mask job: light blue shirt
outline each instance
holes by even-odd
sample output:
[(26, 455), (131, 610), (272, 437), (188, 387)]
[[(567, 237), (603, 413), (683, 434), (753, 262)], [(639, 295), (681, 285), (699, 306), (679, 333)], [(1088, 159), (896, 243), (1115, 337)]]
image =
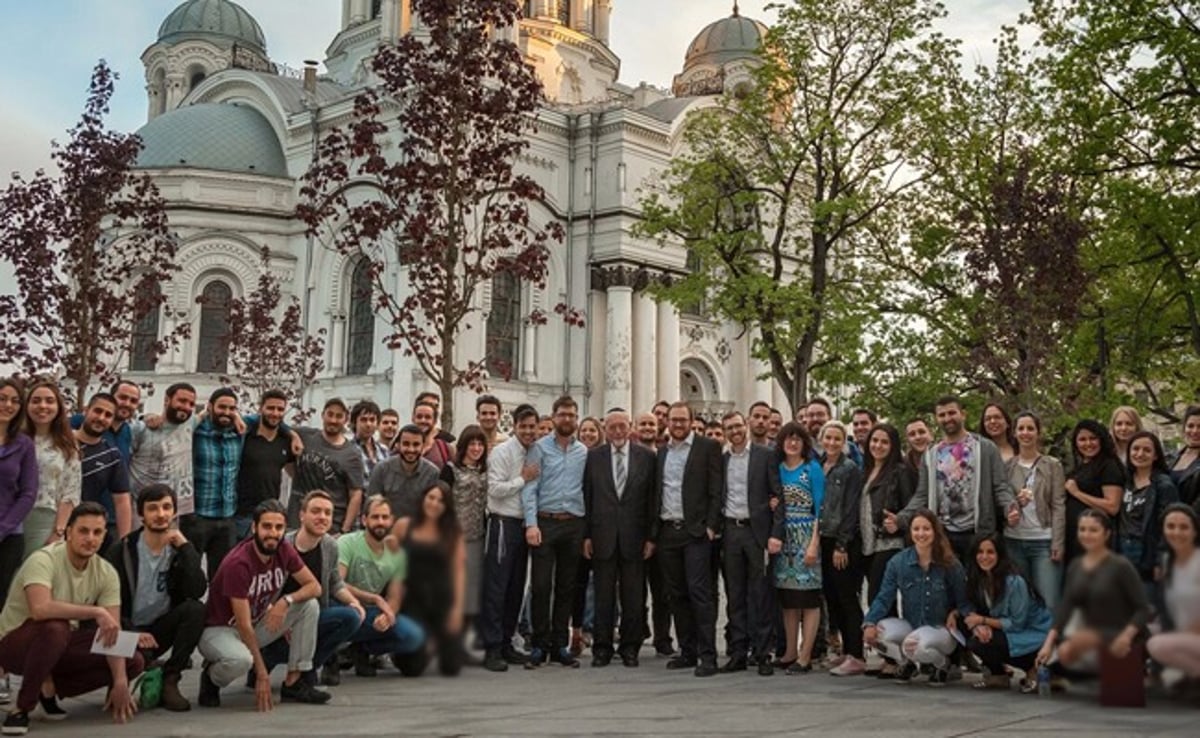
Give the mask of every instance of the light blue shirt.
[(682, 488), (685, 466), (692, 447), (694, 431), (679, 443), (672, 440), (668, 443), (664, 462), (662, 485), (662, 499), (660, 515), (661, 519), (682, 521), (684, 517)]
[(539, 466), (539, 476), (524, 485), (521, 495), (526, 527), (536, 526), (538, 512), (567, 513), (580, 517), (584, 516), (583, 478), (587, 455), (587, 448), (573, 437), (565, 449), (557, 443), (556, 434), (552, 433), (535, 442), (527, 452), (525, 463)]

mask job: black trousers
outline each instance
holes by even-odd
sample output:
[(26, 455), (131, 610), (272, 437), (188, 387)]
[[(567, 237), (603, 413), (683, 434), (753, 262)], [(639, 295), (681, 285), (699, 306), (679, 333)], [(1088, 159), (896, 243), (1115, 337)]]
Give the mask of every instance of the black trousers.
[(158, 644), (157, 649), (151, 649), (150, 658), (155, 658), (170, 649), (172, 654), (163, 666), (164, 673), (180, 673), (186, 669), (189, 660), (196, 649), (204, 629), (205, 605), (197, 600), (186, 600), (160, 617), (148, 626), (139, 630), (152, 634)]
[(658, 554), (670, 600), (682, 656), (716, 666), (715, 629), (716, 612), (712, 574), (711, 542), (706, 537), (694, 538), (685, 530), (664, 522), (658, 543)]
[(22, 561), (24, 550), (24, 533), (13, 533), (0, 540), (0, 609), (2, 609), (7, 597), (9, 588)]
[(664, 579), (662, 567), (657, 552), (645, 562), (646, 584), (643, 591), (644, 597), (648, 603), (643, 609), (643, 622), (650, 621), (653, 628), (652, 637), (655, 648), (672, 648), (671, 628), (672, 614), (668, 592)]
[(723, 570), (726, 589), (729, 642), (726, 654), (732, 658), (742, 658), (749, 652), (754, 659), (766, 658), (772, 646), (771, 600), (765, 549), (756, 542), (750, 527), (727, 524), (723, 536)]
[[(868, 603), (873, 603), (881, 588), (884, 576), (888, 562), (903, 549), (882, 550), (865, 557), (864, 563), (867, 574), (868, 596)], [(888, 611), (888, 617), (897, 617), (897, 606), (893, 600)]]
[(180, 517), (180, 531), (206, 560), (206, 571), (210, 582), (215, 575), (222, 560), (237, 543), (235, 518), (208, 518), (193, 514)]
[[(571, 627), (587, 630), (589, 625), (586, 621), (586, 607), (589, 581), (591, 581), (593, 568), (591, 559), (581, 558), (577, 567), (576, 586), (576, 594), (572, 612)], [(590, 626), (594, 629), (594, 621)]]
[(1001, 630), (993, 629), (991, 638), (989, 642), (983, 643), (973, 636), (969, 638), (967, 646), (970, 651), (975, 654), (991, 674), (1003, 674), (1006, 665), (1011, 665), (1024, 671), (1028, 672), (1035, 666), (1037, 651), (1015, 657), (1010, 654), (1008, 641), (1005, 635)]
[(833, 557), (836, 550), (836, 540), (830, 537), (821, 536), (822, 580), (825, 598), (830, 604), (828, 611), (830, 628), (842, 634), (842, 653), (863, 660), (862, 628), (863, 614), (860, 603), (862, 582), (864, 574), (860, 540), (855, 537), (846, 548), (848, 562), (846, 568), (839, 570), (834, 566)]
[(956, 556), (965, 567), (968, 560), (970, 549), (976, 535), (975, 531), (963, 532), (955, 532), (947, 531), (947, 537)]
[(520, 518), (491, 515), (488, 519), (485, 546), (483, 589), (478, 624), (481, 639), (486, 650), (498, 650), (510, 644), (516, 630), (524, 595), (528, 555), (523, 522)]
[(541, 545), (531, 548), (530, 555), (532, 565), (531, 606), (531, 621), (534, 645), (549, 654), (555, 654), (569, 645), (569, 625), (574, 605), (577, 571), (582, 555), (584, 523), (582, 518), (560, 520), (549, 518), (539, 518), (538, 525), (542, 535)]
[(619, 591), (621, 612), (620, 627), (620, 652), (637, 654), (643, 641), (644, 623), (645, 562), (641, 557), (623, 558), (617, 550), (611, 558), (591, 560), (595, 595), (595, 607), (592, 650), (594, 654), (612, 654), (615, 611)]

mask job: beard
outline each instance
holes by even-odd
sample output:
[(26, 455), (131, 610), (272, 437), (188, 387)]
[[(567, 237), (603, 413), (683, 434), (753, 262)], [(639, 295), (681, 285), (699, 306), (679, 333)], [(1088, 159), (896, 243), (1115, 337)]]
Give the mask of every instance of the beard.
[(176, 425), (181, 424), (188, 420), (192, 415), (191, 411), (168, 407), (165, 413), (168, 421)]
[(367, 530), (372, 537), (377, 541), (382, 541), (387, 536), (390, 529), (389, 527), (381, 526), (375, 526), (377, 527), (368, 528)]
[(279, 539), (273, 539), (266, 541), (255, 534), (253, 539), (255, 547), (260, 554), (264, 556), (272, 556), (278, 549), (279, 543)]

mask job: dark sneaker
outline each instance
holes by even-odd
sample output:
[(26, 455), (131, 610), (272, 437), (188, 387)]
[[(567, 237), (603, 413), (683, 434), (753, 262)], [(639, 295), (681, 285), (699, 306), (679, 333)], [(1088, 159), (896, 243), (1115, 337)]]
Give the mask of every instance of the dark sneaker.
[(178, 672), (164, 674), (160, 703), (166, 710), (174, 712), (183, 712), (190, 711), (192, 705), (182, 694), (179, 688), (181, 676)]
[(898, 683), (906, 683), (910, 682), (912, 678), (918, 674), (919, 668), (911, 662), (905, 662), (896, 672), (893, 677), (893, 680)]
[(580, 662), (573, 654), (569, 648), (562, 648), (558, 653), (551, 661), (567, 668), (579, 668)]
[(200, 676), (200, 688), (197, 703), (203, 707), (219, 707), (221, 703), (220, 698), (220, 688), (210, 679), (208, 671), (208, 666), (202, 669)]
[(306, 704), (323, 704), (329, 701), (332, 697), (331, 693), (319, 690), (301, 678), (291, 685), (282, 685), (280, 694), (281, 702), (296, 702)]
[(60, 721), (66, 719), (68, 714), (58, 703), (55, 696), (39, 696), (39, 703), (42, 709), (44, 719), (51, 721)]
[(371, 655), (360, 648), (356, 650), (354, 657), (354, 668), (356, 676), (361, 677), (376, 677), (378, 669)]
[(320, 683), (325, 686), (337, 686), (341, 684), (340, 668), (336, 659), (332, 659), (326, 665), (322, 667), (320, 674)]
[(20, 711), (9, 712), (0, 729), (0, 734), (7, 735), (26, 735), (29, 729), (30, 719), (28, 713)]
[(948, 670), (939, 668), (935, 670), (929, 679), (930, 686), (940, 687), (945, 686), (949, 679)]
[(516, 648), (510, 645), (501, 649), (501, 655), (505, 662), (511, 665), (516, 665), (520, 666), (526, 664), (529, 660), (529, 655), (516, 649)]
[(528, 659), (524, 664), (524, 668), (531, 670), (539, 668), (546, 661), (546, 656), (542, 649), (534, 647), (530, 653)]
[(494, 672), (503, 672), (507, 671), (509, 667), (509, 663), (499, 650), (493, 650), (486, 653), (483, 665), (486, 670)]

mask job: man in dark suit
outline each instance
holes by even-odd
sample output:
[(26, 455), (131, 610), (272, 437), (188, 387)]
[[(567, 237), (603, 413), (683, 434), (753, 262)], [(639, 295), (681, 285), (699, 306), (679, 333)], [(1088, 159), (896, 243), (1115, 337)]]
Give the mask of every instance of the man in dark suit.
[(584, 556), (592, 561), (595, 597), (595, 616), (592, 666), (601, 667), (610, 664), (613, 654), (613, 628), (618, 581), (622, 614), (620, 629), (620, 656), (625, 667), (636, 667), (643, 637), (645, 560), (653, 553), (653, 545), (648, 539), (651, 521), (654, 517), (656, 458), (650, 450), (629, 441), (631, 424), (629, 416), (622, 408), (609, 411), (605, 421), (606, 444), (590, 450), (586, 463), (583, 486), (586, 511)]
[(725, 475), (724, 523), (722, 541), (730, 640), (727, 664), (721, 669), (727, 672), (747, 670), (747, 652), (757, 664), (759, 675), (768, 676), (774, 672), (770, 657), (772, 626), (768, 553), (779, 553), (783, 534), (783, 520), (775, 515), (770, 501), (780, 499), (781, 489), (778, 468), (773, 451), (765, 446), (749, 443), (747, 423), (741, 413), (734, 411), (723, 416), (722, 423), (730, 449), (724, 453)]
[(668, 410), (668, 442), (659, 449), (655, 507), (657, 514), (652, 524), (652, 536), (668, 590), (681, 654), (667, 663), (669, 669), (693, 668), (696, 676), (711, 676), (717, 672), (715, 640), (716, 607), (711, 555), (713, 543), (720, 530), (723, 508), (724, 481), (721, 448), (717, 442), (691, 432), (692, 411), (686, 402), (675, 402)]

